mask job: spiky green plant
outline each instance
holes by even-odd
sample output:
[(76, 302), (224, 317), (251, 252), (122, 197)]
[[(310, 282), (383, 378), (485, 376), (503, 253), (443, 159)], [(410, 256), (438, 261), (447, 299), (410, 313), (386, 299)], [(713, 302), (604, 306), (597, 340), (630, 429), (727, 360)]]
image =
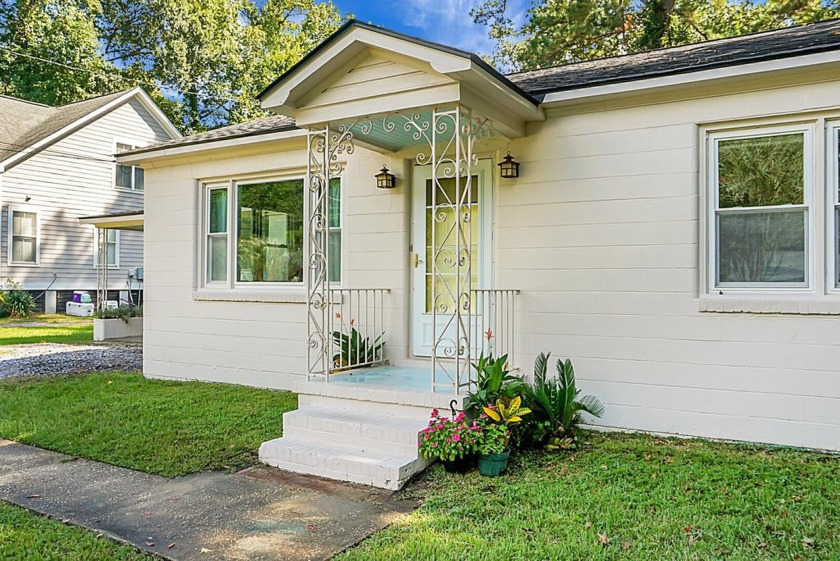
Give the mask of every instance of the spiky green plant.
[(605, 406), (595, 397), (589, 394), (579, 398), (580, 391), (576, 386), (574, 368), (570, 359), (556, 361), (557, 377), (547, 378), (547, 371), (550, 354), (540, 353), (535, 362), (533, 384), (524, 389), (526, 402), (534, 414), (530, 429), (532, 440), (542, 444), (549, 449), (567, 448), (573, 446), (574, 434), (583, 419), (582, 413), (587, 413), (595, 417), (602, 417)]

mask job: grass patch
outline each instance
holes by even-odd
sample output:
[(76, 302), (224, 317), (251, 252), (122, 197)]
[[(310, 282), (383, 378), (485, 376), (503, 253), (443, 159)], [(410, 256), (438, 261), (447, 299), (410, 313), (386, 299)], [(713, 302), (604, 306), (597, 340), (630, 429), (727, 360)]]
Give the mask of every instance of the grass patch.
[(26, 318), (0, 318), (0, 326), (23, 324), (31, 324), (33, 323), (55, 325), (87, 323), (92, 324), (93, 318), (89, 317), (72, 316), (64, 314), (34, 314)]
[(836, 456), (690, 440), (665, 439), (639, 435), (591, 434), (581, 452), (560, 454), (524, 453), (512, 459), (512, 466), (502, 478), (484, 478), (474, 472), (465, 476), (449, 475), (436, 465), (418, 485), (425, 498), (424, 505), (405, 520), (386, 529), (336, 559), (343, 561), (367, 561), (393, 559), (452, 561), (496, 559), (617, 559), (743, 560), (780, 559), (819, 560), (840, 559), (840, 459)]
[(0, 437), (52, 450), (164, 476), (177, 476), (204, 470), (233, 470), (257, 463), (257, 448), (263, 441), (281, 436), (282, 413), (297, 408), (297, 397), (292, 393), (223, 384), (150, 380), (139, 374), (112, 372), (69, 377), (14, 379), (0, 381)]
[(48, 559), (60, 559), (64, 561), (87, 561), (96, 559), (120, 561), (151, 561), (154, 557), (142, 553), (133, 547), (121, 544), (83, 529), (67, 525), (20, 508), (0, 502), (0, 559), (27, 561), (38, 561)]
[(10, 345), (44, 343), (65, 343), (69, 344), (92, 343), (93, 339), (93, 327), (92, 323), (76, 325), (63, 325), (59, 323), (45, 326), (33, 326), (9, 324), (4, 320), (4, 325), (0, 326), (0, 345)]

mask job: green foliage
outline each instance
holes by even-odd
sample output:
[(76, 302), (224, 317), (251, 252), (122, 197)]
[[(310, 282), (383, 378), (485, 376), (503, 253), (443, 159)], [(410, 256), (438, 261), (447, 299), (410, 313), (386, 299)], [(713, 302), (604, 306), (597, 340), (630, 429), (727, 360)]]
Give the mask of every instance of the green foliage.
[(583, 433), (578, 451), (552, 455), (537, 451), (519, 454), (505, 476), (491, 480), (474, 473), (452, 476), (434, 467), (413, 491), (421, 494), (422, 506), (414, 513), (336, 557), (336, 561), (424, 560), (445, 561), (477, 561), (501, 559), (566, 560), (727, 560), (734, 561), (783, 560), (823, 561), (836, 559), (840, 544), (840, 461), (837, 456), (784, 449), (637, 435)]
[(52, 450), (146, 472), (170, 477), (210, 469), (233, 470), (257, 463), (257, 449), (262, 442), (280, 436), (283, 413), (297, 408), (297, 396), (286, 392), (223, 384), (150, 380), (137, 373), (110, 372), (76, 376), (0, 380), (0, 437)]
[(99, 310), (93, 313), (95, 318), (102, 319), (121, 319), (127, 323), (130, 318), (137, 317), (142, 317), (143, 313), (142, 306), (126, 305), (121, 305), (114, 308), (111, 307)]
[(139, 551), (131, 545), (122, 544), (84, 529), (66, 524), (34, 513), (22, 508), (0, 502), (0, 559), (22, 561), (40, 561), (54, 559), (65, 561), (92, 561), (96, 560), (121, 561), (153, 561), (160, 558)]
[(567, 448), (572, 444), (575, 432), (582, 421), (582, 413), (587, 413), (596, 417), (601, 417), (605, 409), (597, 398), (588, 394), (579, 399), (580, 391), (576, 386), (574, 370), (571, 360), (557, 360), (556, 365), (557, 377), (547, 379), (547, 370), (550, 354), (540, 353), (535, 362), (533, 384), (526, 387), (524, 393), (527, 403), (533, 411), (533, 421), (527, 429), (532, 441), (542, 444), (549, 449)]
[(488, 417), (482, 416), (476, 422), (481, 429), (476, 440), (476, 451), (482, 455), (499, 454), (505, 451), (508, 447), (510, 436), (510, 431), (505, 425), (494, 422)]
[(23, 318), (28, 318), (34, 311), (36, 307), (36, 303), (34, 297), (27, 291), (21, 290), (20, 285), (9, 280), (7, 280), (0, 291), (0, 317)]
[(263, 116), (255, 95), (339, 27), (345, 19), (333, 3), (312, 0), (184, 0), (11, 0), (0, 3), (0, 46), (31, 57), (54, 61), (81, 70), (76, 70), (0, 50), (0, 92), (36, 102), (62, 104), (133, 87), (140, 81), (182, 132), (193, 132)]
[(477, 417), (485, 407), (494, 404), (500, 399), (506, 398), (511, 399), (520, 393), (524, 383), (521, 378), (511, 374), (507, 354), (495, 359), (491, 354), (486, 356), (482, 354), (477, 362), (472, 365), (476, 372), (476, 381), (475, 390), (469, 393), (465, 402), (465, 411), (472, 417)]
[[(42, 343), (61, 343), (66, 344), (89, 343), (93, 342), (93, 328), (92, 323), (84, 318), (74, 318), (80, 322), (71, 324), (59, 324), (18, 326), (6, 319), (0, 327), (0, 346)], [(40, 318), (34, 318), (33, 322)]]
[(725, 140), (719, 140), (718, 147), (719, 205), (721, 208), (766, 206), (792, 204), (804, 204), (804, 139), (801, 133)]
[(485, 0), (470, 12), (474, 20), (489, 27), (489, 36), (496, 41), (496, 48), (491, 57), (497, 64), (516, 70), (532, 69), (626, 54), (732, 36), (840, 17), (840, 5), (837, 0), (769, 0), (762, 2), (755, 0), (534, 0), (528, 10), (523, 24), (517, 25), (509, 15), (506, 0)]
[(382, 355), (384, 332), (375, 338), (372, 343), (368, 337), (364, 337), (353, 325), (352, 319), (349, 333), (344, 333), (340, 331), (334, 331), (332, 335), (334, 344), (340, 349), (333, 357), (333, 365), (336, 370), (353, 367), (361, 364), (366, 365), (380, 360)]

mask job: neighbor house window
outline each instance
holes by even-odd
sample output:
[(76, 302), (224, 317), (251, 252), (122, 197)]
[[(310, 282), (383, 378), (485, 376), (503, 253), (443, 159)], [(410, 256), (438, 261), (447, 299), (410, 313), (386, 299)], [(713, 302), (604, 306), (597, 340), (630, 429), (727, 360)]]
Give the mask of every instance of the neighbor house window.
[[(126, 165), (117, 163), (115, 166), (115, 187), (133, 190), (144, 190), (144, 171), (142, 167), (134, 165)], [(116, 151), (117, 154), (133, 150), (141, 147), (132, 144), (116, 142)]]
[[(209, 286), (246, 286), (303, 284), (308, 267), (304, 247), (306, 220), (304, 214), (304, 199), (306, 192), (303, 178), (282, 179), (236, 180), (223, 183), (206, 184), (203, 191), (205, 213), (203, 219), (205, 284)], [(325, 235), (329, 236), (329, 276), (331, 282), (340, 282), (342, 259), (342, 228), (341, 185), (339, 179), (332, 179), (328, 190), (329, 210), (326, 220)]]
[(710, 224), (712, 261), (710, 265), (713, 287), (720, 288), (807, 288), (811, 280), (810, 250), (812, 243), (810, 236), (811, 204), (814, 179), (812, 148), (813, 136), (810, 128), (785, 127), (781, 128), (714, 134), (710, 138), (711, 156), (710, 161), (711, 209)]
[(10, 249), (8, 261), (12, 264), (37, 264), (39, 260), (39, 224), (37, 212), (29, 210), (10, 208), (9, 213), (9, 245)]
[[(107, 267), (112, 268), (119, 268), (119, 230), (109, 229), (106, 232), (106, 257)], [(96, 268), (99, 264), (99, 232), (94, 230), (94, 265)]]

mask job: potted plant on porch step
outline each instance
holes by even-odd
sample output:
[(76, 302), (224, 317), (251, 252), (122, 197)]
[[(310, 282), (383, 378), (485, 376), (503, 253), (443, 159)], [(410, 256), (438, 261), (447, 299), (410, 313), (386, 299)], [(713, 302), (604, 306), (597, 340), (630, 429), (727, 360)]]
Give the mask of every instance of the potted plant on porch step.
[(522, 416), (532, 413), (530, 410), (521, 406), (521, 397), (517, 396), (511, 399), (502, 398), (497, 400), (495, 405), (485, 407), (477, 425), (480, 429), (477, 441), (477, 447), (479, 454), (478, 465), (480, 474), (487, 476), (498, 476), (506, 469), (510, 454), (510, 441), (512, 427), (522, 421)]
[(469, 424), (464, 413), (458, 413), (452, 418), (441, 416), (438, 410), (434, 409), (427, 427), (421, 431), (419, 446), (419, 450), (422, 456), (427, 459), (437, 459), (441, 461), (446, 471), (452, 473), (465, 473), (471, 469), (475, 463), (475, 457), (476, 445), (480, 430), (476, 422)]

